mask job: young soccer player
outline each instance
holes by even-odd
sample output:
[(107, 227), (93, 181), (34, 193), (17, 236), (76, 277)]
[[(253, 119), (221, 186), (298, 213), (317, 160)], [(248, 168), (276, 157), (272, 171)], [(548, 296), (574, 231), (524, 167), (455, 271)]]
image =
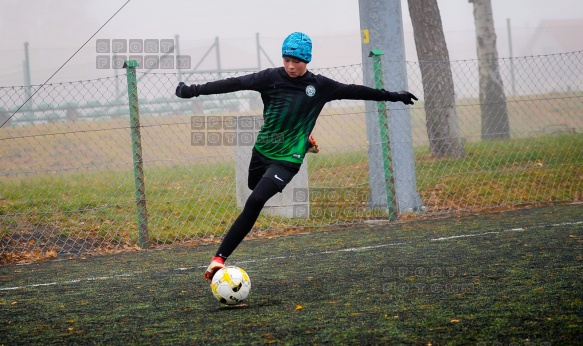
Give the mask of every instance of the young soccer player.
[(181, 98), (190, 98), (202, 95), (220, 94), (244, 90), (252, 90), (260, 93), (264, 106), (263, 116), (264, 122), (259, 132), (253, 149), (249, 167), (248, 186), (252, 191), (241, 213), (227, 232), (204, 275), (206, 279), (211, 280), (215, 272), (224, 266), (225, 261), (242, 241), (252, 228), (265, 204), (272, 196), (282, 191), (299, 170), (307, 152), (317, 152), (319, 149), (311, 134), (320, 113), (326, 103), (333, 100), (346, 99), (400, 102), (411, 106), (417, 98), (408, 91), (393, 92), (375, 89), (360, 85), (347, 85), (321, 75), (316, 75), (308, 71), (307, 66), (312, 57), (312, 41), (305, 33), (294, 32), (285, 39), (282, 46), (283, 67), (266, 69), (252, 74), (190, 86), (180, 82), (176, 89), (176, 95)]

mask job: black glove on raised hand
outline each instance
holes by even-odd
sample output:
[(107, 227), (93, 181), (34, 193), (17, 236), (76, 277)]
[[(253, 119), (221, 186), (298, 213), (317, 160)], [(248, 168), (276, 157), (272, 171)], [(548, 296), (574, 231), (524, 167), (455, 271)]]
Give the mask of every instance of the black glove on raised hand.
[(196, 86), (194, 85), (187, 86), (184, 82), (180, 82), (176, 89), (175, 95), (179, 97), (187, 99), (190, 98), (198, 96), (197, 92), (196, 91)]
[(407, 105), (412, 105), (414, 104), (413, 100), (417, 101), (418, 99), (416, 96), (411, 93), (407, 91), (391, 92), (382, 89), (386, 94), (386, 101), (397, 102), (401, 102)]

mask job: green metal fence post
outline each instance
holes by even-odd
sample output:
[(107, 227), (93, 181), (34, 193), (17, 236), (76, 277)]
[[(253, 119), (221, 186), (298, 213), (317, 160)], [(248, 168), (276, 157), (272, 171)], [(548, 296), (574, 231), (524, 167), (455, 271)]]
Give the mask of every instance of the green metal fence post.
[[(392, 160), (390, 146), (389, 125), (387, 115), (387, 109), (385, 101), (379, 101), (377, 104), (381, 143), (383, 158), (383, 166), (384, 170), (386, 191), (389, 220), (392, 221), (396, 218), (395, 205), (394, 180), (392, 169)], [(373, 64), (375, 84), (377, 89), (384, 89), (384, 82), (382, 68), (381, 57), (384, 53), (380, 50), (372, 50), (368, 56), (373, 58)]]
[(149, 244), (148, 225), (148, 215), (146, 205), (146, 198), (143, 165), (140, 128), (139, 109), (137, 86), (136, 69), (138, 65), (136, 60), (125, 61), (123, 68), (126, 68), (130, 117), (134, 174), (135, 191), (138, 222), (138, 245), (142, 248), (148, 248)]

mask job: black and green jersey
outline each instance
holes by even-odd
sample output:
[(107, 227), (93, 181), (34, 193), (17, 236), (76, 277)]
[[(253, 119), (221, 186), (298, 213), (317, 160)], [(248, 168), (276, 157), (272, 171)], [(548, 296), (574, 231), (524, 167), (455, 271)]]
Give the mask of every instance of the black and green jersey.
[(255, 144), (255, 149), (269, 159), (284, 161), (300, 164), (303, 162), (309, 136), (313, 129), (320, 113), (326, 103), (333, 100), (345, 99), (382, 101), (387, 99), (386, 92), (360, 85), (344, 84), (321, 75), (316, 75), (308, 71), (303, 76), (294, 78), (289, 77), (283, 67), (264, 70), (253, 74), (216, 81), (196, 86), (197, 95), (205, 95), (218, 94), (244, 90), (253, 90), (260, 93), (264, 106), (263, 116), (264, 122), (258, 134)]

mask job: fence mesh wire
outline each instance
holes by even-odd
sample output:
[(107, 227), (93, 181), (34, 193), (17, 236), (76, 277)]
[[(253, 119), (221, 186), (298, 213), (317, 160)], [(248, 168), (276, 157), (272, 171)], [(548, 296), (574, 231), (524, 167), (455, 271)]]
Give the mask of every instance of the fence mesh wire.
[[(126, 75), (102, 79), (26, 87), (0, 87), (0, 123), (7, 122), (0, 130), (0, 252), (3, 261), (30, 260), (58, 255), (120, 250), (136, 247), (138, 233)], [(409, 89), (422, 100), (410, 108), (417, 186), (423, 205), (422, 211), (401, 214), (398, 220), (432, 215), (554, 202), (581, 201), (583, 195), (583, 52), (498, 60), (505, 90), (511, 138), (504, 140), (482, 141), (479, 90), (478, 60), (448, 62), (455, 85), (455, 111), (465, 154), (461, 157), (435, 157), (430, 153), (424, 96), (419, 63), (408, 62)], [(208, 242), (222, 236), (238, 214), (235, 160), (238, 146), (252, 145), (253, 137), (241, 129), (256, 130), (261, 123), (262, 103), (258, 92), (241, 92), (182, 100), (173, 95), (177, 82), (199, 83), (239, 75), (243, 73), (138, 73), (138, 91), (150, 244), (156, 245), (180, 242)], [(293, 218), (262, 213), (251, 234), (319, 228), (386, 219), (387, 211), (369, 206), (370, 195), (365, 106), (363, 101), (342, 100), (329, 103), (325, 108), (314, 131), (322, 152), (307, 157), (310, 195), (310, 218)], [(362, 83), (363, 73), (361, 64), (312, 71), (346, 83)]]

